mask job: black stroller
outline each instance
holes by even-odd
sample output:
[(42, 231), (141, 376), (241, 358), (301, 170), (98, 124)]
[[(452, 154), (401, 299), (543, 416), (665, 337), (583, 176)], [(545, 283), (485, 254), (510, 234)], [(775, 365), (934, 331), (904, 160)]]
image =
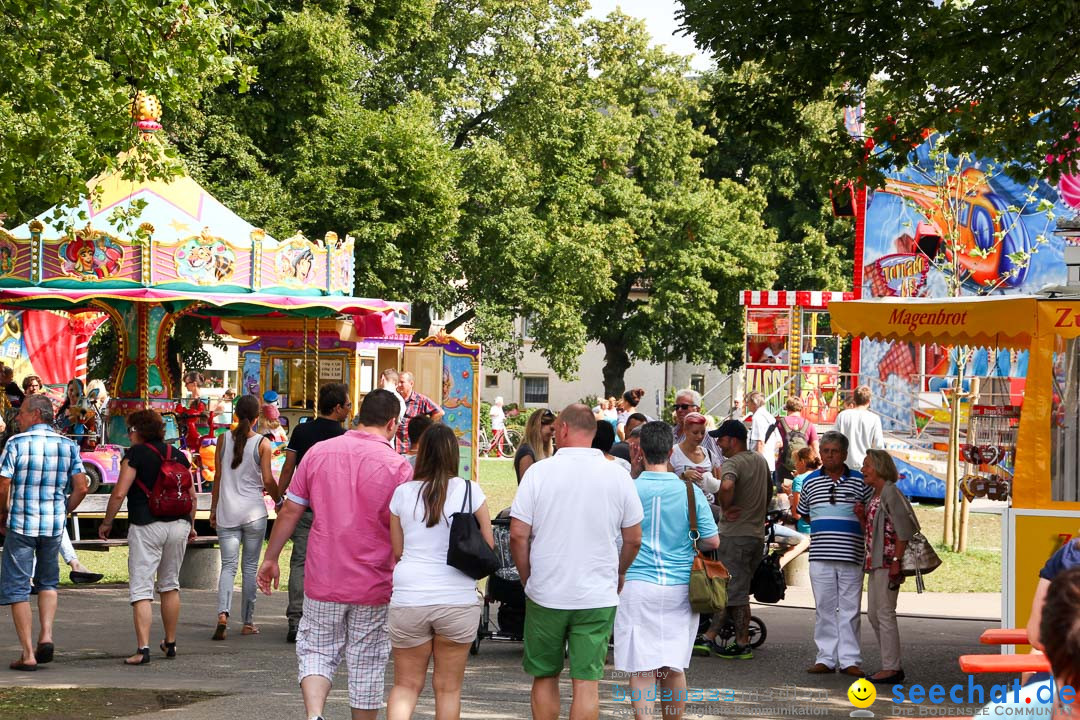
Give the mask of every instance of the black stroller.
[[(524, 637), (526, 598), (519, 574), (512, 560), (510, 550), (510, 517), (495, 517), (492, 521), (495, 550), (500, 560), (500, 568), (487, 578), (482, 613), (477, 634), (469, 650), (472, 655), (477, 655), (482, 640), (522, 642)], [(494, 625), (492, 621), (492, 608), (494, 603), (498, 603)]]

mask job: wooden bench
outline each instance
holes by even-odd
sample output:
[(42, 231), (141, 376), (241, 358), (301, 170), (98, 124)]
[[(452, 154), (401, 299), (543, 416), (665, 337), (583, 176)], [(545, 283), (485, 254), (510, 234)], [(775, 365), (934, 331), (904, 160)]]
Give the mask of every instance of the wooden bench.
[[(189, 542), (180, 573), (181, 588), (204, 589), (216, 589), (220, 574), (220, 557), (217, 549), (218, 539), (217, 535), (206, 535)], [(77, 508), (71, 513), (73, 527), (72, 544), (77, 550), (96, 551), (108, 551), (115, 547), (127, 547), (128, 541), (124, 538), (111, 538), (103, 541), (97, 538), (85, 539), (81, 538), (80, 519), (104, 519), (110, 495), (95, 494), (86, 496)], [(208, 520), (212, 496), (208, 493), (199, 493), (197, 497), (196, 519)], [(117, 515), (117, 519), (127, 519), (127, 499), (125, 498)]]
[[(80, 504), (71, 514), (73, 522), (72, 542), (77, 549), (98, 550), (107, 550), (111, 547), (127, 545), (125, 540), (116, 540), (100, 541), (95, 538), (87, 540), (82, 539), (79, 519), (104, 519), (110, 495), (105, 494), (94, 494), (86, 496)], [(198, 493), (197, 497), (196, 520), (208, 520), (212, 497), (211, 493)], [(127, 498), (122, 503), (116, 517), (120, 519), (127, 519)], [(216, 536), (212, 539), (216, 544)], [(201, 537), (197, 542), (203, 542)]]

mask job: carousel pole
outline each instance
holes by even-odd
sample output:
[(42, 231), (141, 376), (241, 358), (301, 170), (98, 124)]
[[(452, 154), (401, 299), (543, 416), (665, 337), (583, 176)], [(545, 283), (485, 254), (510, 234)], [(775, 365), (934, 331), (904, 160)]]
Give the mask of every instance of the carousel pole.
[(313, 392), (313, 397), (318, 398), (318, 388), (321, 338), (320, 329), (320, 318), (316, 315), (315, 322), (315, 340), (314, 345), (315, 367), (315, 371), (312, 376)]
[(307, 409), (308, 395), (308, 386), (309, 384), (307, 379), (308, 365), (308, 319), (305, 315), (303, 325), (304, 334), (303, 347), (303, 371), (304, 375), (303, 390), (303, 406), (305, 410)]

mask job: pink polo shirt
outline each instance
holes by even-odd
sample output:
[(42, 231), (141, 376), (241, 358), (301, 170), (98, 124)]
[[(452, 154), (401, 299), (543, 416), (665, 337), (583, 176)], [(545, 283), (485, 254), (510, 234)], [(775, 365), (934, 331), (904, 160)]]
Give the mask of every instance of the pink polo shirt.
[(309, 536), (305, 564), (305, 594), (315, 600), (348, 604), (379, 605), (388, 603), (391, 597), (394, 562), (389, 529), (389, 502), (397, 486), (412, 479), (412, 469), (408, 462), (394, 451), (385, 438), (352, 429), (339, 437), (320, 441), (308, 451), (298, 467), (287, 492), (289, 500), (312, 508), (314, 516)]

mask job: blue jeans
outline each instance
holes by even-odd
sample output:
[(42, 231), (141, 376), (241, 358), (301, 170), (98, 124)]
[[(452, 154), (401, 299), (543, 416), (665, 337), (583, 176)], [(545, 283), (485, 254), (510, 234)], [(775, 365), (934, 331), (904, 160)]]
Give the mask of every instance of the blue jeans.
[(31, 577), (39, 591), (56, 590), (59, 584), (59, 569), (58, 556), (62, 534), (50, 537), (28, 536), (9, 530), (6, 535), (0, 560), (0, 605), (10, 605), (16, 603), (30, 601)]
[(232, 528), (217, 527), (222, 568), (219, 580), (218, 595), (218, 612), (230, 614), (236, 572), (242, 543), (242, 582), (243, 620), (244, 624), (252, 624), (256, 599), (256, 577), (268, 518), (263, 517), (244, 525)]

